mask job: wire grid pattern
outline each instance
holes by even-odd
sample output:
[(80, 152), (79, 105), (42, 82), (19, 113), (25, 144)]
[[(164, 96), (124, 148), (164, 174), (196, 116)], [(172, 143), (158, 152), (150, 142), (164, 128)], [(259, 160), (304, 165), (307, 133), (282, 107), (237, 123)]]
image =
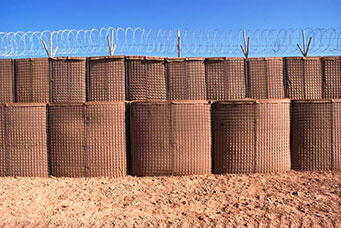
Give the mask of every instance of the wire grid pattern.
[(131, 101), (136, 100), (166, 100), (166, 80), (165, 73), (164, 58), (142, 57), (131, 57), (127, 59), (128, 90), (128, 95), (127, 99)]
[(206, 100), (207, 98), (204, 58), (168, 58), (167, 61), (167, 70), (168, 92), (168, 100)]
[(140, 103), (132, 103), (130, 121), (131, 119), (131, 137), (132, 167), (133, 175), (141, 176), (174, 175), (206, 174), (211, 173), (211, 137), (210, 114), (210, 107), (208, 103), (204, 102), (189, 102), (185, 103), (179, 102), (158, 102)]
[(16, 92), (16, 102), (34, 102), (49, 103), (49, 88), (50, 84), (49, 67), (49, 62), (48, 58), (30, 58), (28, 59), (19, 59), (15, 60), (15, 70), (16, 74), (15, 78)]
[(285, 57), (285, 73), (286, 97), (293, 99), (322, 99), (322, 76), (321, 61), (319, 57)]
[(247, 59), (248, 75), (248, 97), (255, 99), (280, 98), (284, 98), (283, 72), (284, 68), (283, 67), (283, 58), (278, 58), (275, 57), (271, 58), (251, 58)]
[(312, 171), (340, 169), (340, 116), (341, 112), (340, 105), (341, 100), (335, 105), (334, 101), (328, 100), (322, 101), (292, 101), (292, 168), (296, 170)]
[(172, 161), (173, 157), (172, 150), (172, 144), (171, 140), (172, 136), (170, 106), (166, 103), (132, 103), (130, 109), (130, 126), (131, 142), (132, 174), (138, 176), (149, 176), (172, 175)]
[(322, 57), (321, 59), (322, 63), (323, 75), (323, 98), (326, 99), (337, 98), (341, 98), (341, 56), (337, 56), (333, 57)]
[(117, 177), (126, 175), (126, 156), (125, 133), (125, 107), (124, 103), (106, 103), (81, 103), (79, 104), (56, 104), (49, 107), (50, 114), (49, 119), (51, 166), (51, 175), (61, 177), (87, 177), (104, 176)]
[(12, 59), (0, 59), (0, 103), (10, 103), (14, 101), (13, 90), (13, 64)]
[(8, 138), (7, 123), (6, 125), (7, 120), (6, 115), (7, 114), (6, 107), (5, 105), (0, 105), (0, 177), (7, 176), (8, 174), (8, 149), (8, 144), (6, 143)]
[(207, 58), (205, 61), (205, 70), (207, 86), (207, 100), (218, 100), (239, 99), (247, 97), (246, 96), (245, 69), (244, 58)]
[(52, 82), (51, 95), (51, 102), (86, 102), (86, 58), (80, 57), (75, 58), (73, 57), (59, 57), (57, 58), (52, 58), (51, 61), (52, 67), (51, 78)]
[(89, 62), (90, 66), (89, 81), (89, 101), (125, 101), (125, 62), (123, 56), (118, 57), (96, 57), (90, 58)]
[(1, 106), (2, 121), (1, 128), (3, 142), (1, 142), (1, 154), (2, 161), (0, 164), (6, 166), (1, 168), (0, 176), (12, 176), (35, 177), (48, 177), (47, 139), (46, 124), (46, 106), (43, 104), (26, 104), (22, 105), (14, 104)]
[(214, 157), (214, 173), (266, 173), (290, 170), (290, 131), (289, 100), (261, 102), (250, 100), (240, 101), (218, 102), (214, 105), (214, 126), (215, 130), (214, 137)]

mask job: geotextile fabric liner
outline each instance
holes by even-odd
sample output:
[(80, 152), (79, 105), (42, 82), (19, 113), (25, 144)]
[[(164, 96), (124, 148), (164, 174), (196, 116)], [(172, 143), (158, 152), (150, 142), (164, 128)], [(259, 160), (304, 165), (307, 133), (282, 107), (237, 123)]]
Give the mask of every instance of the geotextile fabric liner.
[(279, 99), (285, 97), (284, 93), (283, 74), (284, 67), (283, 66), (283, 58), (279, 57), (273, 57), (269, 58), (251, 58), (247, 59), (247, 63), (248, 71), (247, 69), (248, 77), (248, 98), (259, 99), (275, 98)]
[(167, 66), (167, 75), (168, 89), (168, 93), (167, 100), (207, 100), (207, 90), (206, 86), (204, 58), (166, 58)]
[(13, 60), (11, 59), (0, 59), (0, 103), (10, 103), (14, 101), (13, 90)]
[(323, 98), (329, 99), (334, 98), (341, 98), (341, 56), (332, 56), (328, 57), (322, 57), (321, 59), (322, 63), (323, 75)]
[(316, 100), (296, 101), (292, 101), (292, 168), (296, 170), (312, 171), (325, 170), (341, 170), (341, 99), (336, 99), (334, 100)]
[(205, 61), (205, 70), (207, 86), (207, 100), (217, 100), (240, 99), (246, 97), (246, 83), (244, 58), (207, 58)]
[(105, 57), (93, 57), (89, 58), (89, 84), (88, 101), (125, 101), (125, 61), (124, 56), (107, 56)]
[(322, 99), (322, 80), (321, 57), (285, 57), (285, 89), (286, 97), (292, 99)]
[(16, 102), (34, 102), (49, 103), (49, 93), (50, 79), (49, 70), (50, 72), (49, 62), (48, 58), (30, 58), (28, 59), (19, 59), (15, 60), (15, 70), (16, 74), (15, 78), (16, 90)]
[(52, 103), (57, 102), (86, 102), (86, 57), (56, 57), (50, 58), (51, 64), (51, 96), (50, 100)]
[(21, 103), (23, 104), (6, 104), (0, 106), (0, 176), (12, 176), (35, 177), (48, 177), (48, 164), (46, 120), (46, 104), (28, 104)]
[(165, 100), (167, 92), (166, 89), (166, 85), (165, 66), (163, 57), (155, 57), (133, 56), (129, 56), (126, 58), (127, 62), (127, 74), (128, 88), (127, 100), (131, 101), (136, 100)]
[(192, 101), (168, 101), (163, 102), (132, 102), (130, 109), (131, 147), (132, 161), (132, 174), (138, 176), (180, 175), (203, 174), (207, 174), (211, 173), (211, 136), (210, 113), (210, 106), (208, 102)]
[(60, 104), (53, 104), (49, 106), (50, 158), (51, 175), (58, 177), (97, 177), (101, 176), (116, 177), (127, 176), (126, 143), (125, 114), (125, 102), (86, 102), (88, 103)]
[(213, 105), (214, 113), (214, 173), (265, 173), (285, 171), (290, 170), (290, 101), (285, 99), (281, 100), (247, 100), (225, 101), (218, 101)]

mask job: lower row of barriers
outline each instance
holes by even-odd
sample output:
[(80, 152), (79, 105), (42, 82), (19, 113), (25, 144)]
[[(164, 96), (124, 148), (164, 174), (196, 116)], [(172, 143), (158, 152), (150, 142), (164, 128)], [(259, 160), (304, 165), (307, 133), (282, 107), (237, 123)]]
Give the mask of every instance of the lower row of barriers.
[(0, 176), (21, 176), (94, 177), (100, 176), (119, 177), (130, 173), (137, 176), (182, 175), (218, 173), (266, 173), (286, 171), (290, 169), (301, 170), (341, 170), (341, 100), (291, 101), (283, 100), (234, 100), (211, 103), (204, 101), (163, 101), (126, 103), (122, 102), (93, 102), (69, 104), (52, 104), (47, 106), (43, 104), (18, 104), (0, 105)]

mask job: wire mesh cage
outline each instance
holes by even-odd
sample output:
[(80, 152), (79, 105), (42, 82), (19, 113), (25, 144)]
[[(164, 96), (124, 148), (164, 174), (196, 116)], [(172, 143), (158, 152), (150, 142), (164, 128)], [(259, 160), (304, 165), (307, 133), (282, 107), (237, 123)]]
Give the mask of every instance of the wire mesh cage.
[(258, 100), (244, 99), (246, 100), (224, 101), (219, 101), (213, 104), (214, 114), (214, 173), (265, 173), (285, 171), (290, 170), (290, 101), (285, 99), (279, 100)]
[(333, 99), (341, 98), (341, 56), (330, 56), (326, 57), (322, 57), (321, 59), (322, 63), (323, 75), (323, 98), (326, 99), (330, 99), (335, 98)]
[(14, 101), (13, 88), (14, 85), (13, 80), (13, 60), (11, 59), (0, 59), (0, 103), (10, 103)]
[(266, 99), (270, 98), (275, 99), (285, 98), (284, 94), (283, 73), (284, 69), (283, 64), (283, 58), (279, 57), (272, 57), (268, 58), (247, 58), (247, 63), (248, 93), (248, 97), (255, 99)]
[(30, 103), (24, 103), (20, 104), (5, 104), (0, 106), (0, 140), (0, 176), (13, 176), (36, 177), (44, 177), (48, 176), (48, 162), (46, 120), (46, 104)]
[(322, 76), (321, 61), (320, 57), (285, 57), (285, 87), (286, 97), (293, 99), (322, 99)]
[(89, 57), (89, 67), (88, 90), (88, 101), (125, 101), (125, 61), (124, 56), (106, 56), (104, 57)]
[(36, 102), (47, 103), (49, 102), (50, 82), (50, 77), (49, 73), (50, 71), (49, 62), (48, 58), (29, 58), (27, 59), (19, 59), (15, 60), (15, 72), (16, 98), (16, 102)]
[(132, 102), (130, 109), (131, 143), (132, 163), (132, 174), (138, 176), (178, 175), (203, 174), (211, 173), (211, 136), (210, 113), (210, 105), (204, 101), (161, 101), (157, 102)]
[(163, 57), (156, 57), (134, 56), (127, 56), (127, 65), (128, 91), (127, 100), (133, 101), (134, 100), (166, 100), (166, 81), (164, 59)]
[(95, 177), (99, 176), (118, 177), (127, 175), (126, 140), (125, 117), (125, 102), (88, 102), (86, 103), (50, 104), (49, 109), (50, 155), (51, 175), (59, 177)]
[(189, 58), (166, 58), (167, 66), (167, 71), (168, 93), (168, 100), (206, 100), (207, 95), (205, 73), (205, 67), (204, 62), (205, 58), (193, 57)]
[(245, 66), (245, 62), (244, 58), (228, 58), (224, 57), (220, 58), (206, 58), (205, 63), (205, 69), (207, 88), (207, 100), (217, 100), (240, 99), (246, 97), (246, 83)]
[(340, 170), (341, 166), (341, 117), (341, 102), (340, 98), (335, 100), (300, 100), (292, 101), (292, 168), (296, 170), (312, 171), (321, 170)]
[(51, 94), (50, 100), (52, 103), (57, 102), (86, 102), (86, 57), (57, 57), (55, 58), (50, 58), (51, 64)]

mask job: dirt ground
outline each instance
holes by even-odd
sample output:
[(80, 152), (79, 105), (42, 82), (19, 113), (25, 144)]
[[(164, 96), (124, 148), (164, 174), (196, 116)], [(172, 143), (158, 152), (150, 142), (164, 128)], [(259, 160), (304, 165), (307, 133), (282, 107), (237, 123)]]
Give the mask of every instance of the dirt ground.
[(130, 176), (123, 178), (110, 179), (106, 178), (75, 179), (67, 178), (0, 178), (0, 227), (54, 227), (58, 226), (79, 227), (186, 227), (341, 227), (341, 172), (337, 171), (329, 172), (301, 172), (291, 171), (286, 173), (262, 175), (258, 174), (248, 175), (217, 175), (174, 177), (150, 177), (138, 178)]

